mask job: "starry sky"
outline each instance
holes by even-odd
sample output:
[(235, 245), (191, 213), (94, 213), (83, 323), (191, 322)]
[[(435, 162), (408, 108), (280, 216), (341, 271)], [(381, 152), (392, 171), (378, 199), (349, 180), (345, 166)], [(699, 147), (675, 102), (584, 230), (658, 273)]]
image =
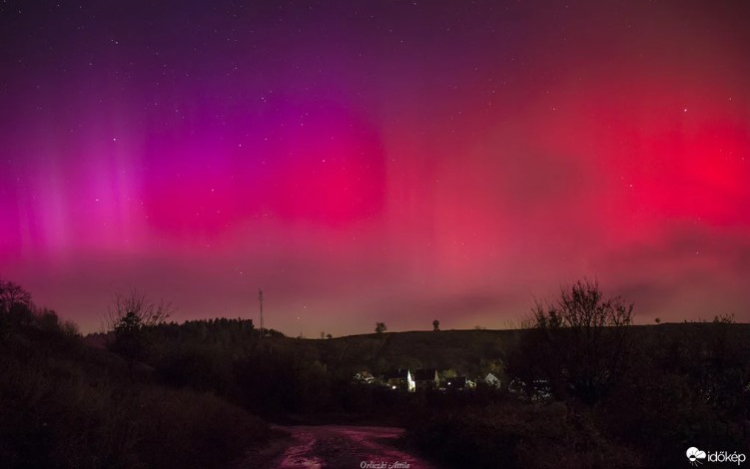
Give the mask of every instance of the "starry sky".
[(291, 335), (368, 333), (381, 320), (392, 330), (430, 329), (435, 318), (443, 328), (510, 327), (528, 315), (535, 299), (548, 299), (578, 278), (598, 279), (604, 291), (635, 303), (636, 323), (691, 320), (731, 312), (741, 321), (750, 321), (750, 3), (742, 0), (336, 1), (67, 1), (3, 0), (0, 7), (0, 274), (26, 287), (38, 302), (77, 322), (84, 332), (97, 330), (114, 293), (136, 289), (173, 303), (175, 321), (222, 316), (258, 319), (258, 288), (264, 289), (266, 325)]

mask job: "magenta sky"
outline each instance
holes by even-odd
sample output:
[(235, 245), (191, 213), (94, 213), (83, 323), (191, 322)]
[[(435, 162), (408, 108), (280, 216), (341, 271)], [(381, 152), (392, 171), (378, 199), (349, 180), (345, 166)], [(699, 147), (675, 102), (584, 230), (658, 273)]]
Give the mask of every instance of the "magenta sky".
[(382, 320), (393, 330), (428, 329), (435, 318), (446, 328), (501, 327), (525, 317), (534, 301), (581, 277), (598, 278), (604, 289), (636, 303), (637, 322), (707, 318), (726, 311), (750, 321), (750, 116), (750, 3), (743, 1), (359, 1), (301, 2), (159, 1), (54, 3), (10, 0), (0, 8), (0, 275), (25, 286), (39, 302), (78, 322), (84, 331), (95, 330), (114, 292), (137, 288), (177, 306), (176, 320), (221, 316), (257, 318), (257, 288), (265, 290), (267, 325), (291, 335), (368, 333)]

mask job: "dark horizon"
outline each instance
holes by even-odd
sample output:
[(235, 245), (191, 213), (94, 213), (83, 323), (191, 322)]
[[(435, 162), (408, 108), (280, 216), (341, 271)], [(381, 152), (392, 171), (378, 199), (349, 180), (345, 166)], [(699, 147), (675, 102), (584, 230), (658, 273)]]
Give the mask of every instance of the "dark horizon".
[(428, 329), (435, 318), (447, 329), (495, 328), (524, 319), (536, 299), (553, 299), (561, 288), (583, 278), (598, 279), (604, 292), (635, 303), (636, 323), (679, 322), (733, 312), (738, 321), (750, 321), (750, 124), (749, 2), (510, 2), (326, 2), (322, 4), (259, 2), (248, 5), (224, 2), (138, 2), (119, 5), (91, 1), (51, 4), (10, 1), (0, 5), (0, 108), (0, 275), (31, 291), (36, 301), (94, 333), (114, 294), (134, 288), (175, 305), (174, 321), (226, 316), (258, 320), (257, 288), (265, 290), (266, 326), (293, 336), (317, 337), (321, 330), (336, 336), (371, 332), (380, 320), (392, 330)]

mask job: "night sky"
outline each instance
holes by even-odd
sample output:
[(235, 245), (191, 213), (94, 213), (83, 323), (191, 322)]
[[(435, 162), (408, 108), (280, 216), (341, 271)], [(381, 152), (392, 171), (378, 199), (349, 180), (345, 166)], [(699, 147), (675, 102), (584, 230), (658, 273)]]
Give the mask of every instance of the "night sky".
[(368, 333), (381, 320), (392, 330), (431, 329), (434, 318), (445, 328), (508, 327), (528, 315), (535, 298), (547, 299), (578, 278), (598, 279), (605, 292), (635, 302), (636, 322), (683, 321), (733, 312), (740, 321), (750, 321), (750, 2), (725, 0), (451, 1), (59, 1), (6, 1), (0, 3), (0, 276), (25, 286), (38, 302), (77, 322), (84, 332), (95, 331), (115, 292), (136, 289), (174, 303), (176, 321), (222, 316), (258, 319), (257, 289), (264, 289), (266, 325), (291, 335)]

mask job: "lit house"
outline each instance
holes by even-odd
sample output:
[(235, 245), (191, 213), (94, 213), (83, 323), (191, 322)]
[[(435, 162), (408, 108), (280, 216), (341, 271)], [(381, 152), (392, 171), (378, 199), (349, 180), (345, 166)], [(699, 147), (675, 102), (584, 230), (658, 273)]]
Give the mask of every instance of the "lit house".
[(392, 389), (402, 389), (411, 392), (415, 391), (415, 383), (409, 370), (405, 369), (398, 369), (398, 370), (389, 372), (384, 375), (383, 380), (386, 384), (386, 385)]
[(354, 378), (353, 378), (355, 382), (365, 383), (366, 384), (370, 384), (374, 383), (375, 379), (372, 374), (367, 371), (363, 371), (356, 374), (355, 374)]
[(446, 379), (446, 389), (449, 390), (453, 390), (476, 389), (476, 383), (470, 380), (465, 377), (454, 377)]
[(436, 369), (426, 369), (422, 370), (416, 370), (414, 374), (414, 379), (416, 389), (438, 389), (440, 384), (438, 373)]
[(500, 389), (501, 385), (501, 380), (498, 378), (492, 373), (487, 373), (487, 374), (483, 379), (485, 383), (492, 387)]

